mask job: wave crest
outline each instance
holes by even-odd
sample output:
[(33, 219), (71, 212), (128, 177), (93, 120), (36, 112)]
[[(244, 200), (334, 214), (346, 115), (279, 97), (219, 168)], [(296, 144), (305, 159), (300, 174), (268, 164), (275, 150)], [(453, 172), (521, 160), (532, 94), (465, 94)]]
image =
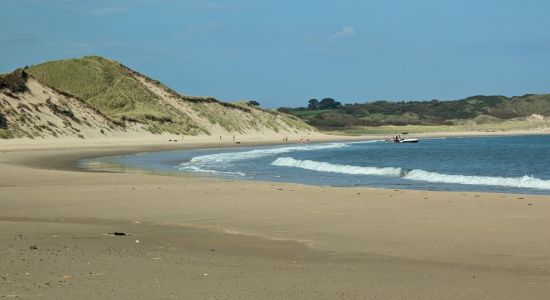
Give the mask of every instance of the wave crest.
[(299, 146), (264, 149), (258, 149), (241, 152), (228, 152), (205, 155), (194, 157), (188, 162), (183, 163), (182, 165), (197, 163), (217, 163), (215, 164), (233, 162), (235, 161), (251, 159), (269, 156), (278, 154), (302, 151), (311, 151), (327, 149), (332, 149), (348, 147), (348, 143), (330, 143), (328, 144), (322, 144)]
[(345, 165), (333, 164), (325, 162), (320, 162), (308, 160), (297, 160), (290, 157), (282, 157), (277, 159), (271, 164), (276, 166), (295, 167), (315, 171), (336, 173), (356, 175), (377, 175), (398, 177), (403, 175), (403, 171), (401, 168), (385, 167), (386, 168), (370, 167), (366, 167)]
[(474, 176), (459, 175), (443, 174), (421, 170), (410, 170), (403, 178), (411, 180), (424, 181), (435, 183), (444, 183), (470, 185), (484, 185), (523, 188), (528, 188), (550, 190), (550, 180), (544, 180), (530, 176), (525, 175), (525, 176), (513, 178), (507, 177)]
[(288, 157), (281, 157), (272, 162), (272, 165), (288, 167), (294, 167), (313, 171), (357, 175), (373, 175), (397, 177), (401, 177), (408, 180), (421, 181), (435, 183), (440, 183), (470, 185), (482, 185), (537, 189), (550, 190), (550, 180), (545, 180), (529, 176), (524, 176), (516, 178), (500, 177), (458, 175), (444, 174), (417, 169), (408, 171), (401, 168), (385, 167), (385, 168), (345, 165), (307, 160), (299, 160)]
[(180, 164), (179, 170), (183, 170), (197, 172), (218, 174), (244, 176), (246, 175), (241, 172), (230, 172), (219, 170), (225, 166), (229, 165), (234, 162), (239, 161), (264, 157), (280, 154), (301, 151), (311, 151), (327, 149), (332, 149), (348, 147), (349, 143), (328, 143), (326, 144), (319, 144), (283, 147), (266, 149), (257, 149), (248, 151), (236, 152), (228, 152), (204, 155), (194, 157), (189, 161)]

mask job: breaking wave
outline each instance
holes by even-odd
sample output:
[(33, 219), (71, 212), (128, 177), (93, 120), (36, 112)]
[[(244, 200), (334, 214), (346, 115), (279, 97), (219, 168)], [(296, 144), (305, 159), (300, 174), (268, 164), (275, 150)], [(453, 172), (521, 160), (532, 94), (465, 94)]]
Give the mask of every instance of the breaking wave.
[(545, 180), (529, 176), (524, 176), (516, 178), (460, 175), (443, 174), (435, 172), (431, 172), (417, 169), (409, 171), (401, 168), (385, 167), (386, 168), (355, 166), (336, 164), (306, 160), (299, 160), (288, 157), (281, 157), (272, 162), (272, 165), (287, 167), (292, 167), (321, 172), (326, 172), (356, 175), (373, 175), (395, 177), (399, 177), (409, 180), (421, 181), (435, 183), (440, 183), (470, 185), (484, 185), (535, 189), (550, 190), (550, 180)]
[(403, 176), (403, 170), (400, 168), (387, 167), (383, 168), (373, 167), (366, 167), (345, 165), (333, 164), (325, 162), (320, 162), (308, 160), (297, 160), (290, 157), (282, 157), (277, 159), (271, 164), (277, 166), (294, 167), (314, 171), (336, 173), (358, 175), (376, 175), (398, 177)]
[(258, 149), (240, 152), (228, 152), (205, 155), (194, 157), (189, 161), (180, 164), (179, 170), (182, 170), (207, 173), (213, 173), (229, 175), (245, 176), (245, 174), (241, 172), (227, 172), (219, 170), (221, 168), (237, 161), (252, 159), (287, 153), (302, 151), (311, 151), (329, 149), (333, 149), (349, 147), (349, 143), (329, 143), (327, 144), (320, 144), (297, 146), (263, 149)]
[(257, 158), (286, 153), (301, 151), (311, 151), (327, 149), (332, 149), (348, 147), (348, 143), (331, 143), (327, 144), (308, 145), (300, 146), (296, 146), (265, 149), (258, 149), (241, 152), (228, 152), (205, 155), (194, 157), (188, 162), (181, 164), (184, 165), (189, 163), (193, 164), (198, 163), (215, 163), (217, 164)]
[(411, 180), (424, 181), (436, 183), (445, 183), (469, 185), (485, 185), (509, 187), (522, 188), (526, 188), (550, 190), (550, 180), (545, 180), (525, 175), (521, 177), (510, 178), (510, 177), (473, 176), (459, 175), (443, 174), (421, 170), (410, 170), (403, 178)]

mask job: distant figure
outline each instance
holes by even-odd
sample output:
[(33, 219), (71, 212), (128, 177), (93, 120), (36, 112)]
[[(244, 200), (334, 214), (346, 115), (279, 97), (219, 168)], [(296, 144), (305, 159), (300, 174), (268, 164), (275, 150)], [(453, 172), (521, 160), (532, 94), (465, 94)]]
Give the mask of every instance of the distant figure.
[(235, 135), (233, 135), (233, 142), (235, 142)]
[(219, 136), (220, 143), (222, 140), (222, 136)]

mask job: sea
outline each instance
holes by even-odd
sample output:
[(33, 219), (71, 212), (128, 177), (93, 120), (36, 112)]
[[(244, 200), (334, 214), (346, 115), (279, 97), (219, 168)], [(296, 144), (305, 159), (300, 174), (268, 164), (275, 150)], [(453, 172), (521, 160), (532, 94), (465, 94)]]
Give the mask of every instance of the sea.
[(118, 170), (135, 170), (171, 174), (191, 174), (235, 179), (294, 183), (323, 186), (354, 187), (366, 187), (390, 189), (406, 189), (440, 191), (467, 191), (550, 195), (550, 135), (524, 136), (427, 138), (415, 143), (391, 143), (381, 140), (301, 144), (173, 151), (151, 152), (128, 155), (103, 157), (80, 161), (81, 166), (94, 169), (116, 166)]

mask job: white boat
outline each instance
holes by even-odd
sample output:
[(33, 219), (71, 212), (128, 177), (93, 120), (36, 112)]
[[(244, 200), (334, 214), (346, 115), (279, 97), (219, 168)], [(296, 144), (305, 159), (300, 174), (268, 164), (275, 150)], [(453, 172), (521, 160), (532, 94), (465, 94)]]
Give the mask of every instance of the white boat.
[(401, 133), (402, 134), (393, 138), (385, 140), (388, 142), (401, 143), (418, 143), (419, 141), (419, 139), (413, 138), (408, 138), (408, 133)]
[(408, 138), (408, 133), (406, 132), (403, 133), (402, 132), (399, 141), (401, 143), (418, 143), (419, 140), (414, 138)]

